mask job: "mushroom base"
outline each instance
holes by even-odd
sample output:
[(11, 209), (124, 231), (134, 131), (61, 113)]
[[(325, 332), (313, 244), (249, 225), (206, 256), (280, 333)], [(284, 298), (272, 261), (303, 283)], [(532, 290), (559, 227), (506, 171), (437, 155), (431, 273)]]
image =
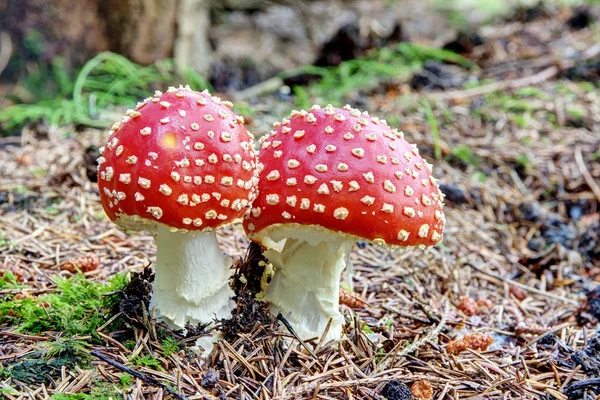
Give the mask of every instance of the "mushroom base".
[(271, 304), (271, 311), (276, 315), (279, 311), (289, 322), (302, 340), (322, 336), (330, 319), (333, 321), (324, 340), (341, 339), (343, 318), (339, 311), (339, 289), (340, 277), (354, 241), (332, 232), (316, 231), (309, 227), (302, 227), (293, 230), (271, 231), (268, 240), (272, 246), (264, 253), (276, 271), (265, 292), (264, 298)]
[(155, 279), (150, 309), (156, 312), (157, 316), (174, 328), (179, 329), (185, 328), (186, 323), (210, 323), (216, 318), (231, 318), (231, 312), (235, 307), (235, 303), (232, 299), (234, 294), (229, 285), (229, 281), (232, 273), (231, 259), (220, 252), (215, 232), (203, 233), (172, 231), (167, 226), (159, 225), (156, 230), (157, 256)]

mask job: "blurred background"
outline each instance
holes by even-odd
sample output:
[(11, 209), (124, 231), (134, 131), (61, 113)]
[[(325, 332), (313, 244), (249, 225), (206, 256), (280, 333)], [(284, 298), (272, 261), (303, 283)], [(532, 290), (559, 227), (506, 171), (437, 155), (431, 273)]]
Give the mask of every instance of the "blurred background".
[[(487, 78), (497, 78), (498, 70), (491, 74), (480, 68), (503, 63), (501, 78), (522, 72), (519, 65), (507, 62), (544, 56), (560, 60), (575, 58), (581, 50), (575, 42), (582, 39), (581, 48), (597, 43), (598, 36), (565, 38), (566, 33), (583, 30), (598, 22), (599, 1), (465, 0), (323, 0), (317, 1), (215, 0), (0, 0), (0, 133), (6, 136), (35, 121), (54, 126), (69, 124), (104, 128), (120, 113), (117, 106), (131, 106), (138, 99), (169, 85), (186, 83), (197, 89), (208, 88), (241, 102), (237, 111), (250, 116), (248, 106), (260, 95), (275, 94), (288, 104), (272, 107), (306, 106), (311, 102), (349, 103), (367, 109), (368, 90), (390, 91), (435, 90), (478, 84)], [(526, 67), (535, 72), (536, 65)]]

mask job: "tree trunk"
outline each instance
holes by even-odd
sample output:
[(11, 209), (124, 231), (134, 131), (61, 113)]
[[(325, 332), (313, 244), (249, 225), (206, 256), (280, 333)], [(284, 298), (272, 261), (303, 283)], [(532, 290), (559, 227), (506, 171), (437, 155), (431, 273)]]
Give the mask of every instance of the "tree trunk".
[(9, 35), (12, 46), (12, 55), (8, 65), (2, 75), (3, 81), (10, 81), (15, 79), (25, 71), (28, 63), (35, 62), (47, 63), (59, 56), (64, 57), (68, 65), (79, 66), (96, 54), (109, 48), (109, 44), (106, 38), (106, 24), (99, 12), (95, 1), (51, 0), (0, 0), (0, 31), (4, 32)]
[(210, 65), (210, 44), (208, 38), (208, 30), (210, 26), (210, 0), (179, 0), (178, 13), (177, 12), (178, 35), (175, 44), (175, 49), (174, 53), (176, 64), (180, 67), (188, 67), (199, 73), (206, 75), (209, 71)]
[(112, 50), (125, 56), (137, 63), (147, 65), (172, 56), (176, 34), (176, 21), (177, 1), (169, 0), (99, 0), (99, 6), (106, 19), (108, 37)]

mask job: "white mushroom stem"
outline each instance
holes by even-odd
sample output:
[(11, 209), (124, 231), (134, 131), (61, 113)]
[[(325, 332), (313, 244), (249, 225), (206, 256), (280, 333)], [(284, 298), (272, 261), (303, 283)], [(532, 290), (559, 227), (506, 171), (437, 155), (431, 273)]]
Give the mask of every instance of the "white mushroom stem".
[(175, 328), (184, 328), (187, 321), (193, 324), (200, 323), (210, 323), (216, 318), (230, 318), (235, 303), (232, 299), (234, 294), (229, 285), (229, 281), (232, 271), (230, 258), (222, 254), (219, 248), (215, 231), (209, 233), (172, 231), (164, 225), (159, 225), (156, 230), (157, 254), (151, 309), (155, 309), (156, 315)]
[[(322, 336), (330, 318), (332, 322), (325, 340), (340, 339), (342, 334), (343, 317), (339, 311), (339, 291), (340, 277), (354, 241), (332, 232), (316, 231), (311, 228), (298, 228), (290, 231), (284, 228), (287, 238), (282, 240), (271, 233), (266, 241), (273, 245), (264, 253), (275, 269), (274, 275), (265, 292), (265, 298), (271, 305), (271, 311), (276, 315), (279, 311), (288, 320), (298, 335), (303, 340)], [(284, 232), (277, 232), (278, 237)]]

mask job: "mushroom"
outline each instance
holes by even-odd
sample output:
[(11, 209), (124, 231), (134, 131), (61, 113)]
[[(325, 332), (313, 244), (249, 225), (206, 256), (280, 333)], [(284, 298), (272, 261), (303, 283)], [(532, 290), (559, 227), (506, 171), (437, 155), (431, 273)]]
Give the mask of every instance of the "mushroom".
[(341, 338), (343, 318), (339, 311), (339, 281), (354, 242), (360, 240), (391, 247), (433, 246), (441, 241), (444, 222), (443, 195), (431, 173), (431, 166), (420, 156), (416, 146), (407, 143), (402, 132), (390, 128), (386, 122), (347, 106), (340, 110), (330, 105), (325, 108), (313, 106), (310, 111), (292, 111), (290, 118), (274, 124), (274, 131), (260, 140), (259, 160), (263, 168), (258, 186), (259, 194), (244, 222), (244, 227), (249, 237), (266, 248), (265, 254), (276, 271), (264, 294), (273, 312), (289, 316), (289, 321), (301, 338), (306, 339), (322, 335), (331, 318), (332, 322), (326, 340)]
[(257, 180), (256, 155), (252, 145), (252, 136), (243, 125), (243, 118), (230, 111), (231, 103), (210, 95), (207, 91), (197, 92), (187, 87), (171, 88), (165, 93), (156, 92), (154, 96), (138, 103), (136, 109), (127, 111), (126, 116), (112, 126), (107, 142), (98, 161), (100, 198), (104, 209), (109, 218), (122, 228), (151, 231), (155, 235), (157, 246), (157, 256), (151, 306), (162, 319), (175, 328), (184, 328), (187, 323), (209, 323), (215, 318), (229, 318), (235, 305), (229, 282), (231, 274), (231, 259), (223, 255), (219, 249), (215, 230), (242, 220), (254, 197)]

